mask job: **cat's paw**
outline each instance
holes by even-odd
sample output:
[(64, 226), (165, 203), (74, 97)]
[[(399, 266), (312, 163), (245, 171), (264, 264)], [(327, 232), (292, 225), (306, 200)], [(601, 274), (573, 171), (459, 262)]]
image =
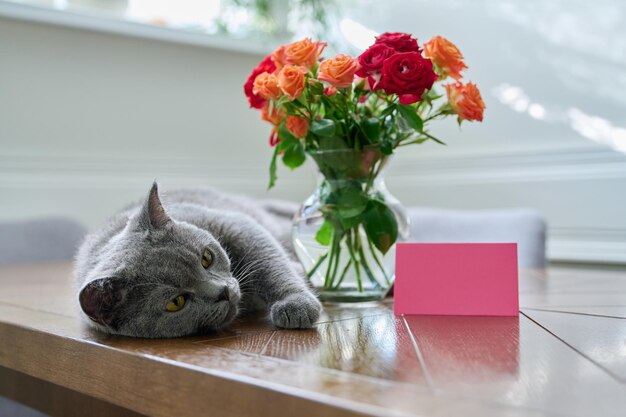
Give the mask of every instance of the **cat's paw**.
[(299, 328), (303, 329), (312, 327), (319, 317), (322, 308), (321, 304), (317, 298), (308, 292), (303, 292), (298, 294), (291, 294), (286, 298), (273, 304), (270, 310), (270, 319), (275, 326), (282, 328), (292, 329)]

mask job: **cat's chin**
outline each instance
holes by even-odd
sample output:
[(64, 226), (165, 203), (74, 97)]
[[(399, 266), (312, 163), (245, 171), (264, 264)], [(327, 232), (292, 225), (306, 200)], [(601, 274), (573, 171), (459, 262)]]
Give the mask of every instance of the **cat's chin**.
[(228, 327), (234, 320), (238, 313), (238, 308), (236, 303), (230, 303), (228, 310), (226, 310), (222, 318), (220, 317), (212, 323), (200, 327), (197, 333), (201, 335), (205, 334), (209, 334), (222, 331), (228, 328)]
[(229, 304), (229, 308), (225, 316), (222, 320), (222, 322), (219, 326), (220, 329), (223, 329), (229, 326), (236, 316), (237, 316), (238, 310), (237, 304), (232, 302)]

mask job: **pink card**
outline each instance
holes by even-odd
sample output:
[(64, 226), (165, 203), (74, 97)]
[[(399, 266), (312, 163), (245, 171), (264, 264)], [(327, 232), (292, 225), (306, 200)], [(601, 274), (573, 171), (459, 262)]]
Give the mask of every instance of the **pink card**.
[(517, 243), (398, 243), (396, 250), (396, 275), (394, 287), (394, 314), (443, 315), (506, 316), (519, 316)]

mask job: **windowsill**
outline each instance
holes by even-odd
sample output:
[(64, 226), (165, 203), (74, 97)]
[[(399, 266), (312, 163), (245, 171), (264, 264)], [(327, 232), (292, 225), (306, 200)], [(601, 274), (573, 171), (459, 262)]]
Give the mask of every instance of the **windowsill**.
[(215, 35), (187, 30), (141, 23), (113, 17), (99, 16), (73, 11), (59, 10), (50, 8), (21, 4), (0, 0), (0, 17), (80, 29), (104, 33), (109, 33), (154, 40), (204, 47), (209, 48), (258, 55), (264, 55), (270, 53), (281, 42), (260, 42), (256, 40), (237, 38), (220, 35)]

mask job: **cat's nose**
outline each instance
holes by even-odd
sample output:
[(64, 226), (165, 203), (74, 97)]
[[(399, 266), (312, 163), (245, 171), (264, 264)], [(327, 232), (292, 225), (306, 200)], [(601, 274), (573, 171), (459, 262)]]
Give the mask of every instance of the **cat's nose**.
[(220, 292), (217, 298), (217, 300), (218, 302), (223, 301), (229, 301), (230, 296), (228, 287), (226, 286), (224, 286)]

